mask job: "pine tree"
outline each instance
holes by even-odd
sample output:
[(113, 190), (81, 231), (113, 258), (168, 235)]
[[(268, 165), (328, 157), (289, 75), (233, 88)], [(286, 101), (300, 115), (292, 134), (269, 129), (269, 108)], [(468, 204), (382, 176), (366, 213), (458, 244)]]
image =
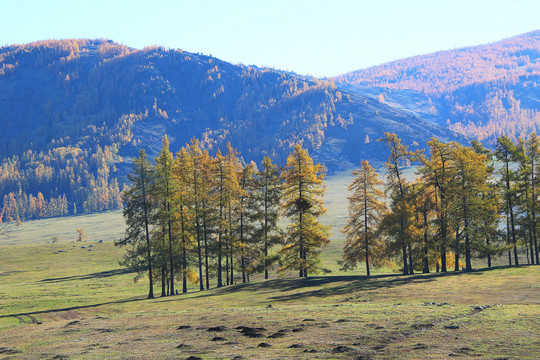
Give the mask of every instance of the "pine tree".
[(298, 270), (300, 277), (308, 277), (308, 271), (317, 271), (321, 269), (319, 256), (322, 247), (328, 245), (329, 227), (321, 224), (317, 218), (326, 212), (322, 198), (325, 191), (323, 166), (319, 164), (314, 164), (313, 160), (302, 146), (297, 143), (292, 153), (288, 156), (286, 166), (281, 175), (284, 182), (282, 204), (284, 214), (290, 221), (285, 234), (285, 246), (281, 249), (283, 265), (279, 271)]
[(370, 258), (375, 265), (381, 260), (382, 250), (383, 243), (377, 237), (377, 232), (383, 215), (386, 211), (386, 207), (385, 203), (378, 200), (385, 195), (379, 188), (383, 183), (378, 177), (378, 175), (368, 161), (362, 161), (360, 169), (353, 172), (355, 178), (348, 188), (350, 194), (348, 198), (349, 203), (348, 206), (349, 215), (348, 222), (344, 229), (346, 236), (346, 243), (344, 247), (343, 261), (342, 265), (343, 269), (348, 269), (356, 267), (357, 262), (365, 260), (367, 276), (370, 276)]
[(124, 208), (123, 212), (127, 227), (125, 237), (114, 244), (118, 246), (129, 246), (122, 263), (138, 273), (138, 277), (147, 272), (149, 280), (149, 289), (148, 298), (154, 298), (153, 289), (152, 249), (150, 241), (149, 224), (149, 218), (153, 207), (150, 201), (148, 190), (152, 182), (153, 172), (151, 165), (144, 150), (140, 149), (139, 158), (135, 158), (133, 162), (133, 172), (128, 175), (128, 179), (131, 185), (123, 194)]

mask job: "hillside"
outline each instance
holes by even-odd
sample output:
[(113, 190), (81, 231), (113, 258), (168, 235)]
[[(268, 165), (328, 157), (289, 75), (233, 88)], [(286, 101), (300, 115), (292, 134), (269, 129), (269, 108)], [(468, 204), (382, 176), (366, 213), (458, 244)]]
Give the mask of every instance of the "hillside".
[(347, 168), (366, 158), (384, 159), (383, 145), (374, 142), (384, 130), (397, 132), (407, 143), (422, 142), (433, 136), (448, 138), (453, 134), (441, 125), (420, 118), (366, 96), (337, 88), (333, 83), (268, 69), (231, 64), (209, 56), (158, 47), (151, 47), (137, 50), (106, 40), (62, 40), (0, 47), (0, 124), (3, 130), (0, 136), (0, 197), (4, 200), (3, 209), (16, 207), (18, 211), (3, 211), (0, 216), (4, 221), (100, 211), (119, 208), (121, 202), (120, 194), (130, 160), (142, 146), (153, 156), (161, 144), (161, 138), (166, 132), (171, 140), (171, 148), (174, 152), (193, 137), (199, 138), (212, 153), (230, 141), (247, 160), (259, 161), (267, 155), (282, 163), (294, 143), (301, 142), (332, 171)]
[(539, 129), (540, 119), (540, 30), (531, 32), (490, 44), (433, 53), (390, 62), (382, 65), (355, 71), (339, 76), (333, 79), (340, 87), (356, 93), (374, 98), (382, 94), (389, 104), (397, 104), (399, 108), (446, 126), (451, 130), (470, 138), (476, 138), (492, 144), (497, 136), (506, 134), (515, 140)]

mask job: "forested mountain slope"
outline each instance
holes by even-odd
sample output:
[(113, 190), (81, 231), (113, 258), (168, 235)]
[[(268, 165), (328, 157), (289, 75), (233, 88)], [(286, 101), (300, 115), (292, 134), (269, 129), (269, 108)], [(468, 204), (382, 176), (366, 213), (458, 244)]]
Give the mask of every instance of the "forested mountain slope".
[(139, 147), (147, 148), (152, 158), (161, 144), (161, 137), (167, 132), (171, 140), (171, 148), (174, 152), (193, 137), (198, 137), (212, 153), (230, 141), (248, 160), (260, 161), (266, 154), (279, 163), (283, 161), (294, 143), (300, 142), (332, 170), (350, 166), (366, 158), (383, 158), (382, 146), (374, 141), (386, 130), (398, 133), (406, 143), (423, 142), (432, 136), (447, 138), (454, 136), (445, 127), (390, 106), (368, 96), (337, 88), (333, 83), (268, 69), (231, 64), (209, 56), (155, 47), (137, 50), (106, 40), (61, 40), (9, 46), (0, 48), (0, 151), (1, 162), (0, 195), (3, 200), (1, 220), (11, 220), (53, 216), (118, 208), (121, 202), (120, 193), (129, 161)]
[(478, 138), (489, 143), (494, 141), (496, 137), (504, 134), (516, 140), (533, 131), (538, 131), (540, 124), (540, 30), (531, 32), (490, 44), (439, 52), (408, 58), (361, 70), (351, 72), (333, 79), (339, 86), (356, 93), (373, 97), (382, 95), (389, 103), (410, 111), (415, 114), (445, 125), (451, 130), (470, 138)]

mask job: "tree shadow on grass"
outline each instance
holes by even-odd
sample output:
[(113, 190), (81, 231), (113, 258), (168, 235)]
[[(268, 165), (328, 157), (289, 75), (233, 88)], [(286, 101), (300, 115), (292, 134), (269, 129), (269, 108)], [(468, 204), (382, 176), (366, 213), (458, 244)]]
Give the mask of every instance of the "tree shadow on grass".
[(140, 301), (148, 299), (145, 297), (133, 297), (119, 300), (100, 303), (87, 305), (83, 305), (70, 307), (50, 309), (31, 312), (29, 312), (10, 314), (0, 315), (0, 318), (5, 318), (21, 316), (35, 315), (53, 313), (60, 312), (64, 312), (76, 310), (87, 309), (103, 306), (103, 305), (120, 304)]
[[(480, 275), (485, 272), (505, 268), (505, 265), (500, 267), (484, 268), (467, 272), (460, 271), (456, 272), (452, 271), (444, 273), (415, 274), (411, 275), (387, 274), (374, 275), (369, 277), (357, 275), (321, 276), (314, 276), (306, 278), (290, 278), (276, 279), (211, 289), (201, 292), (189, 299), (192, 299), (226, 295), (244, 291), (249, 293), (253, 292), (273, 294), (265, 300), (274, 302), (296, 300), (309, 297), (317, 297), (321, 298), (338, 295), (345, 295), (357, 291), (381, 290), (406, 285), (431, 282), (439, 278), (463, 275)], [(163, 301), (172, 301), (179, 300), (178, 296)]]
[(103, 278), (133, 273), (133, 271), (126, 269), (115, 269), (111, 270), (93, 273), (81, 275), (77, 275), (64, 277), (52, 278), (48, 278), (37, 281), (39, 282), (52, 283), (56, 283), (66, 281), (82, 280), (99, 278)]

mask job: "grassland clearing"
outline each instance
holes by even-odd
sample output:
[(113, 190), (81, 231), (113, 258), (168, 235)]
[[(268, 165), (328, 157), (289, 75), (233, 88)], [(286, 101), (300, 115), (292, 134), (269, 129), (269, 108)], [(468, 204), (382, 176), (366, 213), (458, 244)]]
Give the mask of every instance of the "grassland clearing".
[[(110, 240), (122, 235), (121, 213), (111, 213), (66, 219), (53, 219), (23, 225), (0, 245), (0, 358), (25, 359), (188, 359), (284, 359), (393, 359), (397, 358), (422, 359), (460, 358), (491, 359), (539, 359), (540, 353), (540, 266), (484, 269), (469, 273), (398, 275), (389, 269), (379, 269), (372, 278), (340, 271), (336, 262), (339, 258), (343, 239), (338, 228), (346, 201), (340, 202), (339, 188), (335, 188), (326, 221), (334, 225), (334, 237), (323, 258), (325, 263), (334, 272), (329, 276), (315, 276), (304, 279), (275, 277), (267, 282), (255, 276), (254, 282), (198, 292), (194, 285), (187, 294), (146, 300), (147, 281), (133, 282), (133, 276), (117, 264), (124, 250), (115, 247)], [(88, 241), (76, 243), (76, 227), (87, 228)], [(90, 223), (96, 221), (96, 216), (101, 218), (104, 233), (92, 233)], [(51, 243), (48, 237), (56, 232), (61, 235), (57, 243)], [(28, 227), (32, 231), (27, 235), (21, 231)], [(38, 237), (40, 227), (46, 236)]]

